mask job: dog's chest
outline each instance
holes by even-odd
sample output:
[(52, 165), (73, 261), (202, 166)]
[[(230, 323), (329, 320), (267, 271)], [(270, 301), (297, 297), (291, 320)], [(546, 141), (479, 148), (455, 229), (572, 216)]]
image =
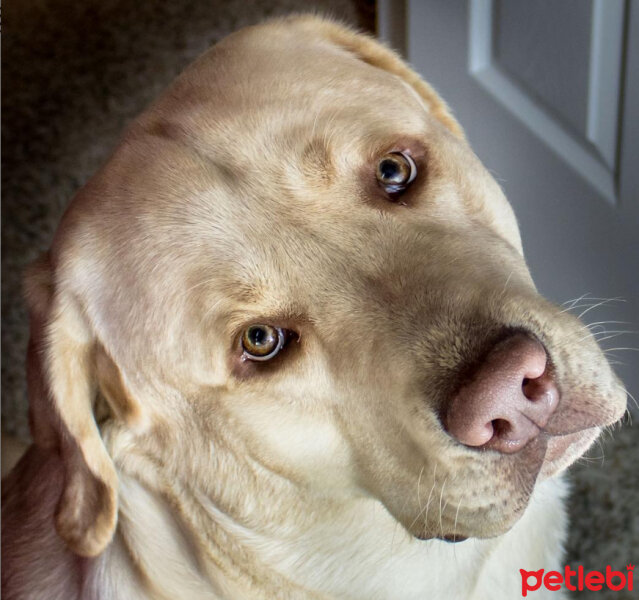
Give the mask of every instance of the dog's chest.
[[(519, 596), (521, 589), (520, 569), (558, 568), (566, 522), (562, 501), (565, 486), (561, 480), (552, 480), (539, 485), (526, 512), (512, 530), (503, 536), (488, 540), (472, 539), (456, 544), (435, 540), (421, 541), (414, 538), (395, 522), (381, 504), (372, 501), (346, 511), (329, 521), (325, 520), (302, 532), (292, 526), (278, 537), (267, 536), (239, 525), (212, 507), (206, 508), (209, 515), (242, 547), (254, 558), (262, 573), (271, 572), (274, 576), (271, 582), (261, 581), (241, 557), (229, 557), (239, 568), (243, 564), (246, 570), (240, 578), (245, 580), (253, 598), (283, 597), (282, 591), (270, 585), (275, 581), (290, 583), (287, 598), (339, 598), (393, 600), (465, 598), (469, 600), (508, 599)], [(138, 517), (130, 523), (129, 540), (138, 540), (134, 552), (152, 573), (158, 588), (171, 589), (179, 596), (182, 583), (198, 598), (233, 598), (220, 591), (243, 587), (236, 571), (227, 581), (227, 574), (216, 569), (186, 568), (192, 561), (184, 543), (177, 543), (177, 532), (173, 532), (166, 512), (150, 511), (153, 505), (147, 493), (140, 493), (130, 494), (122, 504)], [(140, 514), (163, 541), (158, 544), (148, 544), (148, 528), (134, 529), (141, 525)], [(110, 577), (108, 565), (104, 564), (97, 586), (101, 590)], [(177, 571), (166, 566), (185, 565)], [(110, 586), (120, 587), (123, 583), (113, 581)]]
[(393, 520), (379, 503), (371, 503), (366, 510), (320, 526), (293, 541), (272, 541), (250, 532), (242, 532), (244, 543), (258, 549), (264, 562), (303, 588), (322, 591), (330, 598), (395, 599), (407, 600), (428, 598), (432, 600), (458, 598), (482, 600), (486, 598), (507, 599), (519, 596), (521, 589), (520, 569), (558, 568), (566, 523), (563, 505), (564, 483), (560, 480), (552, 480), (539, 485), (525, 514), (511, 531), (502, 537), (486, 540), (472, 539), (456, 544), (436, 540), (420, 541), (411, 536)]

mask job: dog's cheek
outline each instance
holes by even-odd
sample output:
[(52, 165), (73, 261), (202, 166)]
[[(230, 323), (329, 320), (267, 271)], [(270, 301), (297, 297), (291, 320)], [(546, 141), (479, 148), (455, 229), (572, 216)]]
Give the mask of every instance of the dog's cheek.
[(226, 403), (231, 413), (234, 426), (252, 456), (266, 468), (297, 483), (324, 491), (334, 490), (342, 492), (353, 489), (355, 478), (350, 449), (330, 413), (319, 407), (312, 409), (300, 402), (298, 407), (294, 401), (283, 407), (276, 400), (266, 403), (261, 395), (244, 394), (234, 399), (228, 398)]

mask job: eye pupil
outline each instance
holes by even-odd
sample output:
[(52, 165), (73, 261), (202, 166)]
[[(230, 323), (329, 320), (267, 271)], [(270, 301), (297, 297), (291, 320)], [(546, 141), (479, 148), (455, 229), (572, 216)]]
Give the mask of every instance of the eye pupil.
[(395, 160), (388, 159), (384, 159), (380, 164), (380, 172), (384, 180), (389, 181), (397, 181), (401, 182), (402, 178), (402, 174), (400, 168)]
[(402, 152), (391, 152), (382, 157), (377, 165), (376, 174), (377, 180), (384, 188), (387, 193), (394, 194), (401, 192), (414, 180), (417, 174), (417, 168), (415, 163), (409, 154)]
[(285, 330), (267, 325), (260, 324), (249, 326), (242, 334), (241, 342), (244, 353), (246, 357), (252, 360), (268, 360), (277, 355), (284, 345), (286, 340)]
[(265, 329), (260, 327), (253, 327), (250, 329), (249, 336), (252, 343), (256, 345), (262, 345), (269, 336)]

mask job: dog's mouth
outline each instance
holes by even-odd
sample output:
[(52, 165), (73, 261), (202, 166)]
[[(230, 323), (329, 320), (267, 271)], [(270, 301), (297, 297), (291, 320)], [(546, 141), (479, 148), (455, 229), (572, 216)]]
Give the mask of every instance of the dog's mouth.
[(538, 479), (543, 480), (553, 476), (562, 471), (573, 463), (581, 456), (582, 456), (596, 439), (601, 431), (599, 427), (593, 427), (563, 435), (555, 435), (548, 438), (546, 455), (539, 474)]
[[(588, 450), (601, 431), (600, 427), (592, 427), (563, 435), (543, 433), (524, 447), (519, 455), (499, 455), (496, 451), (486, 450), (495, 462), (491, 465), (506, 482), (517, 481), (520, 487), (507, 493), (508, 484), (497, 489), (485, 485), (481, 479), (476, 479), (476, 473), (467, 473), (468, 484), (474, 487), (470, 480), (478, 483), (476, 490), (444, 495), (440, 502), (436, 498), (432, 503), (436, 509), (443, 506), (443, 525), (441, 516), (433, 522), (425, 524), (422, 532), (412, 526), (409, 530), (414, 537), (420, 540), (437, 540), (452, 544), (462, 542), (470, 538), (485, 539), (504, 534), (519, 520), (526, 510), (536, 484), (557, 475), (572, 464)], [(476, 508), (465, 502), (467, 496), (483, 495), (483, 501)], [(453, 512), (447, 511), (446, 506), (453, 507)], [(434, 489), (439, 485), (440, 493), (442, 484), (433, 484)], [(481, 455), (474, 458), (481, 461)], [(461, 510), (457, 507), (461, 500)]]
[(435, 538), (448, 543), (457, 543), (465, 541), (470, 538), (466, 537), (468, 536), (454, 535), (444, 535), (442, 536), (437, 536), (439, 537)]
[[(536, 483), (557, 475), (572, 464), (585, 453), (596, 439), (601, 431), (599, 427), (593, 427), (563, 435), (551, 435), (543, 433), (537, 443), (538, 449), (545, 447), (543, 458), (539, 461), (537, 470)], [(435, 535), (414, 534), (416, 538), (423, 540), (430, 539), (435, 539), (449, 543), (458, 543), (473, 537), (485, 538), (504, 533), (495, 531), (487, 535), (485, 530), (476, 536), (471, 533), (472, 529), (463, 533), (439, 533)], [(519, 510), (515, 511), (518, 515), (515, 520), (509, 519), (510, 525), (506, 530), (522, 515), (529, 501), (524, 499), (523, 504), (519, 504)], [(455, 523), (462, 529), (462, 523)]]
[(467, 536), (456, 534), (442, 534), (434, 536), (429, 536), (417, 533), (411, 534), (417, 539), (423, 541), (429, 541), (433, 539), (453, 544), (462, 542), (471, 539)]

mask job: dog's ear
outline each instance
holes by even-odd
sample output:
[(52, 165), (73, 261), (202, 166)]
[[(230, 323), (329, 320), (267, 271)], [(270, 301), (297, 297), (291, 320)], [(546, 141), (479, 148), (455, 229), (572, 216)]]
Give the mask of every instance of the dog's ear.
[(336, 45), (350, 52), (366, 63), (386, 71), (400, 78), (413, 89), (422, 100), (429, 112), (458, 138), (464, 139), (463, 129), (439, 94), (402, 60), (398, 54), (369, 35), (358, 33), (336, 23), (326, 20), (318, 22), (312, 17), (305, 17), (310, 20), (314, 20), (313, 27), (319, 26), (323, 36)]
[(112, 538), (116, 526), (117, 512), (117, 477), (113, 463), (103, 443), (94, 417), (93, 406), (97, 390), (96, 341), (79, 302), (69, 295), (57, 289), (48, 257), (44, 255), (29, 268), (25, 277), (25, 293), (30, 312), (30, 336), (27, 360), (30, 423), (35, 444), (59, 453), (64, 467), (64, 482), (55, 517), (57, 531), (73, 551), (82, 556), (95, 556), (102, 552)]

